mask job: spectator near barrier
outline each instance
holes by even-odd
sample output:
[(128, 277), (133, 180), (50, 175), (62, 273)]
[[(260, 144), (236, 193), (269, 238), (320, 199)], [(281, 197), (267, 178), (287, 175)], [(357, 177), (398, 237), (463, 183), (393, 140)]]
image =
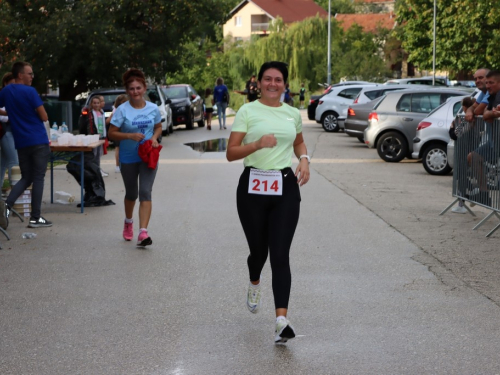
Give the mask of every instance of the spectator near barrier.
[(488, 105), (484, 111), (483, 116), (485, 123), (485, 141), (475, 150), (468, 156), (468, 161), (476, 173), (476, 178), (478, 179), (479, 191), (475, 196), (471, 196), (472, 200), (479, 202), (487, 206), (491, 206), (491, 200), (489, 196), (486, 178), (485, 167), (485, 161), (494, 161), (498, 156), (498, 149), (495, 145), (494, 138), (494, 127), (497, 126), (494, 122), (495, 119), (500, 117), (500, 112), (497, 108), (500, 103), (500, 71), (492, 70), (486, 74), (486, 87), (489, 94)]
[[(457, 126), (455, 122), (464, 120), (458, 118), (453, 120), (449, 130), (450, 139), (457, 140), (458, 132), (463, 133), (463, 126)], [(452, 209), (452, 212), (457, 213), (463, 214), (468, 213), (464, 203), (464, 199), (459, 199), (458, 205)], [(465, 114), (468, 110), (475, 102), (474, 98), (466, 97), (461, 102), (463, 111)], [(462, 183), (464, 179), (459, 179), (458, 189), (463, 196), (466, 192), (467, 186)], [(457, 175), (462, 175), (466, 174), (466, 170), (464, 171), (462, 167)], [(461, 167), (464, 163), (456, 163), (456, 166)], [(454, 157), (458, 159), (456, 154)]]
[(482, 115), (488, 104), (489, 94), (486, 87), (486, 76), (490, 70), (485, 68), (481, 68), (476, 71), (474, 75), (474, 79), (476, 86), (481, 92), (472, 105), (467, 110), (465, 114), (465, 118), (467, 122), (472, 122), (475, 116)]

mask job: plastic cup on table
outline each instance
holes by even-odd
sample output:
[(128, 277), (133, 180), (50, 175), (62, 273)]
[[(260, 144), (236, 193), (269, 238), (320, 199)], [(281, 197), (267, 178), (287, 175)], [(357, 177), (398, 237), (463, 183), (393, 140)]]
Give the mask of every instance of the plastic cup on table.
[(69, 144), (69, 139), (65, 132), (58, 139), (58, 145), (63, 146), (65, 146)]
[(83, 140), (83, 135), (76, 135), (75, 138), (76, 136), (76, 140), (77, 146), (81, 146), (83, 145), (82, 138)]

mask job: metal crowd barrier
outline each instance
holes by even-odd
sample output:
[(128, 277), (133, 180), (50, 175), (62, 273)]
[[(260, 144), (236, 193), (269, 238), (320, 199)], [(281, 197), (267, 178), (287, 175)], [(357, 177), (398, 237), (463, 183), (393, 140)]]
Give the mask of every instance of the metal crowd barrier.
[[(486, 123), (480, 115), (472, 123), (465, 121), (464, 115), (458, 115), (455, 119), (455, 126), (457, 139), (454, 144), (453, 194), (455, 201), (439, 214), (442, 215), (447, 211), (459, 200), (469, 202), (470, 206), (478, 205), (492, 211), (472, 229), (476, 230), (493, 216), (500, 217), (500, 120), (495, 120), (491, 123)], [(485, 236), (489, 237), (500, 227), (500, 223)], [(470, 214), (475, 215), (468, 207), (464, 205)]]

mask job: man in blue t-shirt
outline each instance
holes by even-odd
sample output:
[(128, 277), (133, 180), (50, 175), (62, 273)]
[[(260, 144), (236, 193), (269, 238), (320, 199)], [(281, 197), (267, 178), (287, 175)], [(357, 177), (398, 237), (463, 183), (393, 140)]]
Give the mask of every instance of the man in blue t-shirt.
[(34, 76), (32, 66), (25, 62), (16, 62), (11, 69), (15, 79), (15, 83), (8, 85), (0, 91), (0, 107), (5, 107), (11, 124), (16, 149), (17, 149), (22, 177), (13, 187), (5, 203), (5, 216), (7, 220), (14, 203), (23, 192), (32, 184), (31, 215), (28, 226), (32, 228), (41, 227), (49, 227), (53, 224), (41, 216), (41, 205), (43, 193), (45, 175), (50, 155), (50, 150), (48, 136), (43, 122), (49, 119), (43, 106), (43, 102), (35, 89), (31, 87), (32, 81)]

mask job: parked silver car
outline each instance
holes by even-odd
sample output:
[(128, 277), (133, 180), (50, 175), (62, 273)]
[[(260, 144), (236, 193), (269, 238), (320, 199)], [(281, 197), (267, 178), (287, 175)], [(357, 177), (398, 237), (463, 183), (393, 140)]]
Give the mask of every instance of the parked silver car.
[(369, 114), (368, 125), (364, 132), (364, 137), (365, 143), (371, 148), (376, 148), (379, 155), (385, 162), (398, 162), (407, 157), (411, 157), (413, 150), (413, 139), (416, 133), (416, 128), (419, 122), (425, 118), (431, 111), (443, 103), (450, 97), (464, 95), (464, 91), (442, 88), (444, 89), (422, 90), (423, 89), (395, 91), (387, 93), (379, 103), (375, 106), (373, 111)]
[[(344, 122), (347, 116), (347, 110), (350, 104), (352, 103), (359, 92), (366, 85), (350, 85), (348, 86), (343, 86), (335, 87), (327, 94), (320, 99), (315, 112), (315, 120), (319, 123), (321, 123), (325, 131), (330, 132), (338, 132), (339, 130), (344, 128)], [(374, 86), (376, 84), (370, 84), (370, 86)]]
[(162, 118), (162, 135), (166, 136), (167, 135), (173, 133), (174, 129), (173, 126), (172, 111), (170, 105), (172, 100), (168, 99), (162, 90), (159, 85), (147, 85), (147, 93), (149, 97), (153, 103), (157, 104), (161, 114)]
[(364, 143), (364, 131), (368, 125), (368, 118), (369, 114), (373, 108), (387, 92), (409, 89), (433, 89), (433, 86), (410, 85), (402, 84), (400, 85), (378, 85), (374, 87), (370, 86), (365, 87), (361, 90), (351, 106), (349, 106), (347, 113), (347, 117), (345, 121), (345, 132), (350, 136), (357, 137), (360, 142)]
[[(385, 82), (386, 85), (413, 84), (418, 85), (432, 85), (433, 81), (433, 77), (420, 77), (418, 78), (413, 78), (395, 79), (391, 79)], [(443, 77), (436, 77), (434, 81), (435, 85), (433, 86), (439, 86), (443, 87), (449, 85), (447, 78)]]
[(369, 102), (358, 104), (352, 104), (348, 109), (347, 113), (347, 117), (345, 121), (345, 133), (350, 136), (358, 138), (360, 142), (364, 143), (364, 131), (368, 125), (368, 119), (369, 115), (373, 110), (375, 106), (383, 97), (379, 97)]
[(430, 86), (411, 84), (407, 84), (391, 85), (379, 84), (381, 85), (363, 87), (354, 100), (353, 104), (359, 104), (366, 103), (380, 97), (384, 95), (388, 92), (393, 91), (405, 89), (431, 89), (436, 86)]
[(413, 150), (412, 157), (415, 159), (422, 159), (424, 169), (431, 175), (444, 175), (449, 173), (452, 169), (448, 162), (447, 149), (447, 145), (450, 139), (449, 134), (450, 125), (458, 112), (461, 108), (461, 101), (465, 96), (458, 96), (450, 98), (444, 103), (431, 112), (426, 118), (421, 121), (417, 127), (416, 135), (413, 141)]

